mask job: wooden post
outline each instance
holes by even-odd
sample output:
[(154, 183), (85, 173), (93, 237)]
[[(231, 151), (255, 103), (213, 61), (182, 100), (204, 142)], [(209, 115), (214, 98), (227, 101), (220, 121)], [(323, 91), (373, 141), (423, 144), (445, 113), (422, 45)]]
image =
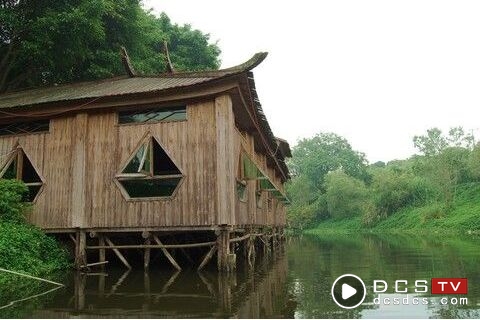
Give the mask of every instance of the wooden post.
[(74, 263), (76, 268), (79, 269), (83, 266), (86, 266), (87, 262), (86, 257), (86, 234), (84, 230), (78, 229), (76, 232), (75, 254), (75, 263)]
[[(105, 249), (99, 249), (99, 262), (103, 263), (104, 262), (106, 261), (106, 253)], [(99, 242), (99, 246), (105, 246), (105, 241), (104, 236), (100, 234), (101, 235), (98, 235)], [(104, 263), (101, 267), (103, 270), (105, 267)]]
[(74, 283), (75, 309), (78, 311), (83, 310), (85, 307), (85, 280), (86, 282), (85, 276), (84, 276), (79, 272), (81, 271), (77, 271), (75, 274), (74, 279)]
[(219, 294), (218, 296), (219, 300), (218, 302), (220, 306), (222, 311), (225, 313), (229, 313), (231, 312), (232, 304), (232, 292), (229, 279), (229, 274), (222, 273), (218, 273), (218, 288)]
[(236, 255), (230, 253), (230, 230), (227, 228), (222, 228), (218, 230), (217, 243), (217, 266), (219, 271), (228, 272), (234, 270), (236, 265)]
[(250, 238), (248, 241), (248, 252), (247, 257), (248, 263), (250, 268), (253, 268), (255, 264), (255, 259), (256, 255), (255, 248), (255, 236), (250, 236)]
[[(144, 251), (144, 269), (147, 270), (149, 269), (150, 260), (150, 256), (151, 250), (150, 248), (145, 248)], [(151, 244), (151, 240), (150, 239), (146, 239), (145, 242), (146, 245), (150, 245)]]
[(105, 282), (106, 274), (103, 273), (99, 275), (98, 282), (98, 291), (99, 297), (103, 298), (105, 294)]

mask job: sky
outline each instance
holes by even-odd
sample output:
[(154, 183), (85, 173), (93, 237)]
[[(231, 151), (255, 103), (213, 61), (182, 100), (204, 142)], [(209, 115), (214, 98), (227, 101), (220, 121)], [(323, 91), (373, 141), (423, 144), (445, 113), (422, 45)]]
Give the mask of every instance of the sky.
[(351, 1), (337, 0), (327, 1), (299, 0), (293, 1), (245, 0), (239, 1), (201, 0), (143, 0), (144, 7), (153, 9), (155, 13), (165, 12), (174, 23), (187, 24), (210, 35), (211, 42), (217, 42), (221, 50), (222, 67), (230, 67), (246, 61), (256, 52), (267, 51), (269, 55), (264, 62), (253, 70), (258, 94), (274, 135), (286, 139), (293, 147), (299, 139), (312, 137), (319, 132), (333, 132), (346, 138), (355, 150), (364, 152), (370, 162), (404, 159), (416, 153), (412, 140), (414, 136), (424, 134), (428, 128), (437, 127), (446, 133), (450, 127), (460, 126), (480, 137), (480, 1), (408, 1)]

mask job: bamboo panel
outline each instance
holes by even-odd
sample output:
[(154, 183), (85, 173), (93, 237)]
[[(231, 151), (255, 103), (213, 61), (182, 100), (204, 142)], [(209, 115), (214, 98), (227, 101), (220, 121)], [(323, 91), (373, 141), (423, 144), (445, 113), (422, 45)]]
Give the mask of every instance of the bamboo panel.
[(226, 95), (215, 98), (215, 111), (217, 146), (216, 150), (217, 168), (217, 193), (216, 191), (217, 199), (218, 224), (235, 224), (235, 170), (234, 165), (236, 158), (234, 155), (233, 137), (235, 132), (234, 116), (232, 106), (232, 102), (229, 96)]
[(75, 131), (75, 117), (64, 117), (62, 118), (52, 119), (50, 125), (50, 134), (45, 135), (44, 160), (44, 169), (45, 187), (41, 197), (44, 197), (45, 204), (44, 208), (35, 206), (32, 221), (40, 221), (39, 226), (45, 228), (54, 228), (71, 227), (72, 223), (72, 153), (74, 140), (73, 139)]
[[(215, 127), (212, 123), (214, 118), (214, 103), (210, 102), (187, 107), (187, 121), (116, 126), (116, 114), (108, 114), (90, 115), (89, 123), (88, 169), (88, 189), (92, 191), (88, 216), (89, 227), (127, 227), (150, 226), (181, 226), (210, 225), (216, 223), (215, 214), (215, 194), (211, 188), (215, 186), (216, 172), (216, 148)], [(120, 192), (118, 186), (113, 182), (115, 176), (127, 162), (129, 158), (146, 137), (151, 135), (156, 139), (185, 176), (173, 198), (163, 200), (127, 201)]]

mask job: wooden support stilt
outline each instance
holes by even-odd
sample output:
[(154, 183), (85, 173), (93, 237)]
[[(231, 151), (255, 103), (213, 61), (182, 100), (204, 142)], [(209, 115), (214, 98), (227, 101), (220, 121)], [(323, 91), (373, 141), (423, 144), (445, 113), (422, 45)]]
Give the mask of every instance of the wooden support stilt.
[[(113, 249), (113, 250), (116, 255), (121, 261), (128, 269), (132, 269), (131, 265), (128, 262), (122, 254), (118, 249)], [(108, 237), (104, 236), (105, 241), (106, 241), (109, 246), (113, 247), (115, 246), (111, 240)]]
[(197, 270), (201, 270), (206, 266), (213, 256), (217, 250), (217, 248), (216, 246), (212, 246), (211, 248), (204, 257), (202, 261)]
[(230, 275), (231, 274), (222, 273), (218, 273), (218, 292), (220, 293), (218, 297), (219, 299), (218, 303), (224, 313), (231, 313), (232, 303), (232, 292), (229, 279)]
[(168, 289), (174, 284), (180, 273), (178, 270), (174, 272), (169, 279), (164, 285), (161, 292), (163, 294), (167, 293)]
[(251, 269), (255, 264), (256, 253), (255, 250), (255, 236), (250, 236), (250, 238), (248, 242), (248, 253), (247, 255), (248, 263)]
[[(99, 249), (99, 262), (105, 262), (106, 260), (106, 254), (105, 249)], [(103, 235), (101, 233), (98, 237), (99, 242), (99, 246), (104, 246), (105, 244), (105, 240)], [(102, 265), (102, 269), (104, 269), (104, 267), (106, 266)]]
[(75, 237), (70, 233), (68, 235), (76, 247), (77, 244), (77, 241)]
[[(150, 248), (146, 248), (145, 250), (144, 248), (144, 269), (147, 270), (149, 269), (150, 261), (150, 256), (151, 250)], [(145, 242), (145, 244), (149, 245), (151, 244), (151, 240), (150, 239), (146, 239)]]
[(202, 272), (198, 272), (198, 275), (201, 280), (205, 285), (207, 288), (209, 292), (212, 296), (216, 297), (217, 295), (212, 284), (209, 280)]
[[(170, 262), (177, 270), (181, 271), (182, 269), (171, 255), (166, 248), (161, 248), (162, 251), (167, 258)], [(153, 238), (158, 245), (164, 245), (156, 235), (153, 235)]]
[(144, 284), (144, 291), (148, 296), (151, 292), (150, 280), (150, 276), (149, 272), (144, 272), (144, 278), (143, 276)]
[(217, 262), (218, 270), (225, 272), (233, 271), (236, 266), (236, 255), (230, 253), (230, 230), (227, 228), (223, 228), (218, 230), (217, 243)]
[[(192, 265), (196, 263), (194, 261), (188, 253), (184, 248), (180, 248), (180, 251), (183, 255)], [(178, 243), (175, 238), (176, 237), (171, 237), (171, 241), (172, 240), (174, 244), (178, 244)]]
[(104, 274), (100, 274), (98, 280), (98, 289), (99, 297), (102, 297), (103, 299), (105, 292), (105, 281), (106, 275)]
[(74, 263), (76, 268), (79, 269), (87, 264), (86, 253), (86, 235), (85, 231), (78, 229), (76, 232), (76, 236), (75, 257), (75, 263)]
[(74, 287), (75, 305), (75, 309), (79, 311), (84, 309), (85, 307), (85, 282), (86, 280), (84, 275), (82, 275), (78, 270), (75, 274), (74, 279)]

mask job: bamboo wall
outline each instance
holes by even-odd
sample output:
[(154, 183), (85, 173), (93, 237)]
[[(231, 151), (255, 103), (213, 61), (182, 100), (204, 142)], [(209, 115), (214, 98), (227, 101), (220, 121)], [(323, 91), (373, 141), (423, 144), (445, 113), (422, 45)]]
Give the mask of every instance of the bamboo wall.
[[(256, 180), (247, 180), (247, 194), (246, 201), (242, 201), (235, 193), (235, 212), (236, 222), (238, 225), (251, 224), (264, 225), (281, 226), (285, 226), (285, 207), (283, 203), (274, 197), (268, 192), (262, 192), (261, 206), (257, 206), (256, 191)], [(267, 165), (266, 157), (255, 152), (253, 136), (246, 133), (242, 133), (236, 128), (234, 134), (235, 171), (236, 177), (240, 179), (239, 175), (241, 163), (241, 154), (244, 153), (253, 161), (262, 172), (266, 174), (275, 185), (284, 193), (284, 187), (279, 177), (275, 175), (275, 171)], [(272, 203), (269, 205), (269, 200)]]
[[(248, 182), (249, 202), (239, 203), (235, 188), (240, 148), (246, 148), (265, 173), (272, 174), (274, 170), (266, 167), (264, 157), (253, 152), (253, 141), (251, 137), (241, 138), (241, 134), (235, 129), (232, 103), (229, 96), (219, 96), (215, 100), (187, 105), (187, 121), (118, 125), (117, 112), (85, 113), (51, 119), (50, 133), (41, 133), (0, 137), (0, 155), (10, 152), (18, 142), (46, 184), (37, 199), (29, 220), (44, 229), (56, 229), (80, 227), (85, 228), (155, 227), (162, 226), (208, 226), (220, 224), (240, 225), (245, 224), (283, 224), (282, 208), (271, 214), (256, 209), (254, 181)], [(184, 177), (174, 197), (167, 200), (127, 201), (113, 180), (145, 136), (152, 134), (183, 173)], [(5, 164), (6, 158), (0, 158), (1, 165)], [(275, 184), (282, 186), (276, 179)]]

